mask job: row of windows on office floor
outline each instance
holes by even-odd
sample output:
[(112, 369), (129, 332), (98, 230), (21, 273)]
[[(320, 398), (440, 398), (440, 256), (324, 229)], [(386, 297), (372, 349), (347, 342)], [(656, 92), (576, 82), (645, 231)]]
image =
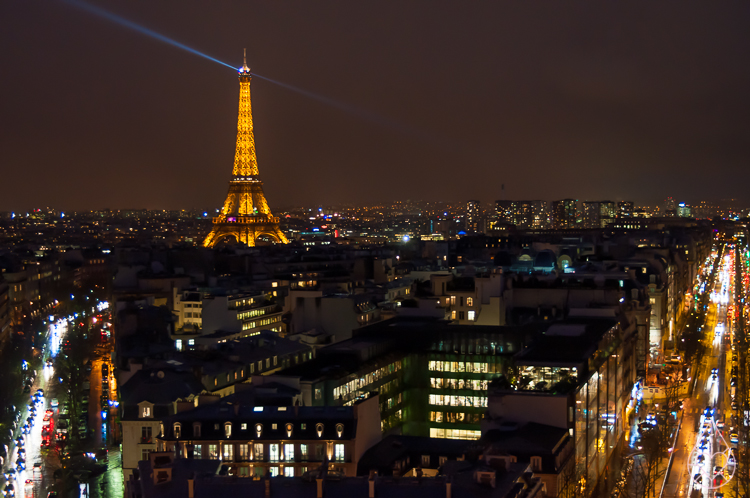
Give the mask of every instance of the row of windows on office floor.
[(444, 361), (436, 360), (428, 362), (428, 371), (446, 372), (471, 373), (502, 373), (502, 365), (494, 363), (490, 364), (486, 362), (474, 362), (452, 361)]
[(442, 378), (434, 378), (430, 377), (430, 384), (431, 388), (442, 389), (467, 389), (481, 391), (487, 391), (489, 380), (478, 380)]
[[(190, 445), (187, 451), (187, 457), (197, 459), (203, 458), (231, 462), (284, 462), (289, 463), (311, 461), (323, 461), (326, 454), (326, 444), (279, 444), (275, 443), (269, 444), (260, 443), (252, 444), (224, 444), (220, 445), (212, 443), (213, 444), (196, 444)], [(345, 444), (333, 444), (333, 462), (345, 462)], [(295, 446), (300, 448), (297, 454)], [(266, 454), (266, 445), (268, 450)]]
[(430, 422), (443, 423), (464, 423), (479, 424), (483, 417), (482, 413), (447, 412), (436, 411), (430, 411)]
[(367, 388), (355, 391), (351, 391), (341, 396), (341, 391), (337, 392), (335, 387), (334, 392), (334, 399), (338, 399), (338, 396), (345, 400), (350, 400), (344, 403), (344, 406), (349, 406), (353, 404), (357, 401), (359, 397), (367, 391), (377, 391), (380, 396), (383, 396), (398, 389), (399, 385), (399, 378), (394, 379), (379, 386), (380, 387), (367, 389)]
[(480, 408), (486, 408), (488, 405), (488, 398), (484, 396), (456, 395), (449, 395), (429, 394), (429, 404), (439, 406), (460, 406)]
[[(345, 397), (350, 393), (354, 393), (389, 375), (397, 372), (402, 369), (402, 360), (397, 360), (389, 364), (350, 380), (340, 386), (334, 388), (333, 393), (334, 400)], [(322, 390), (316, 389), (315, 394), (315, 399), (322, 399)]]

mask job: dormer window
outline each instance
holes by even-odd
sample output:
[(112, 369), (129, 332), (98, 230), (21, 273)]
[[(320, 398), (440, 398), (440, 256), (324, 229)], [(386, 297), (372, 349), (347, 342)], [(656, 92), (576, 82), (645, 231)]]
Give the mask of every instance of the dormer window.
[(324, 426), (322, 423), (317, 423), (316, 426), (316, 430), (318, 437), (322, 437)]
[(287, 433), (287, 437), (291, 438), (292, 433), (293, 429), (293, 424), (291, 423), (287, 423), (285, 427)]
[(201, 424), (198, 422), (197, 422), (193, 424), (193, 437), (198, 438), (202, 437), (201, 436)]
[(345, 426), (341, 423), (337, 423), (339, 424), (336, 424), (336, 431), (339, 438), (341, 438), (343, 433), (344, 427)]
[(226, 422), (224, 425), (224, 430), (225, 436), (226, 438), (230, 438), (232, 434), (232, 423), (230, 422)]
[(153, 414), (152, 405), (142, 405), (141, 407), (141, 411), (140, 418), (153, 418)]
[(181, 424), (179, 423), (174, 423), (173, 430), (175, 439), (179, 439), (181, 436)]
[(263, 428), (262, 424), (259, 424), (259, 423), (255, 425), (255, 428), (256, 434), (258, 438), (261, 437), (262, 432)]

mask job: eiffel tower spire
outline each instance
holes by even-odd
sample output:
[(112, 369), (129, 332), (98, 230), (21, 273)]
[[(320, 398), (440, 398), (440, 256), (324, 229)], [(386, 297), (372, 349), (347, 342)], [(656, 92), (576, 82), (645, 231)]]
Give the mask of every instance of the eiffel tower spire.
[(245, 49), (244, 64), (239, 70), (240, 90), (236, 148), (233, 172), (233, 176), (250, 176), (259, 174), (258, 170), (254, 139), (250, 88), (251, 76), (250, 69), (247, 65)]
[(273, 216), (267, 203), (259, 177), (254, 139), (250, 91), (251, 73), (247, 64), (245, 51), (244, 64), (238, 71), (240, 91), (235, 159), (227, 197), (218, 216), (213, 218), (213, 227), (203, 243), (204, 247), (213, 247), (223, 239), (228, 238), (244, 243), (248, 246), (255, 246), (257, 240), (261, 238), (278, 243), (289, 243), (279, 228), (279, 219)]

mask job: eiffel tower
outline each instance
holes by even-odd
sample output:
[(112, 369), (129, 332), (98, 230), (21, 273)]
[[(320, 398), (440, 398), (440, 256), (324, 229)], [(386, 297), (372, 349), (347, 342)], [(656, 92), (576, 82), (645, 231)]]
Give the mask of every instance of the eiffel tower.
[(223, 240), (230, 238), (252, 247), (259, 238), (271, 240), (276, 243), (289, 243), (279, 228), (279, 218), (272, 215), (263, 191), (263, 184), (259, 178), (253, 131), (250, 89), (251, 77), (250, 69), (247, 65), (245, 55), (244, 64), (239, 70), (240, 91), (236, 149), (233, 169), (227, 196), (219, 215), (213, 218), (213, 227), (203, 243), (203, 247), (213, 247)]

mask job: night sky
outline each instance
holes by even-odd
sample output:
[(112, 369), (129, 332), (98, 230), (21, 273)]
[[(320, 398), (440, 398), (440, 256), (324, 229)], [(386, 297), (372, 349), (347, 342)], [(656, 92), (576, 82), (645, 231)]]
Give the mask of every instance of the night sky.
[[(238, 67), (245, 46), (253, 72), (345, 104), (349, 112), (256, 78), (252, 85), (256, 148), (266, 195), (273, 210), (302, 204), (373, 203), (411, 199), (455, 201), (500, 199), (503, 182), (506, 199), (610, 199), (655, 204), (668, 195), (687, 202), (735, 197), (750, 203), (750, 2), (510, 2), (327, 0), (302, 1), (104, 0), (95, 5)], [(4, 0), (0, 10), (0, 211), (49, 206), (67, 210), (110, 208), (213, 208), (223, 203), (233, 163), (238, 92), (236, 72), (76, 8), (62, 0)]]

